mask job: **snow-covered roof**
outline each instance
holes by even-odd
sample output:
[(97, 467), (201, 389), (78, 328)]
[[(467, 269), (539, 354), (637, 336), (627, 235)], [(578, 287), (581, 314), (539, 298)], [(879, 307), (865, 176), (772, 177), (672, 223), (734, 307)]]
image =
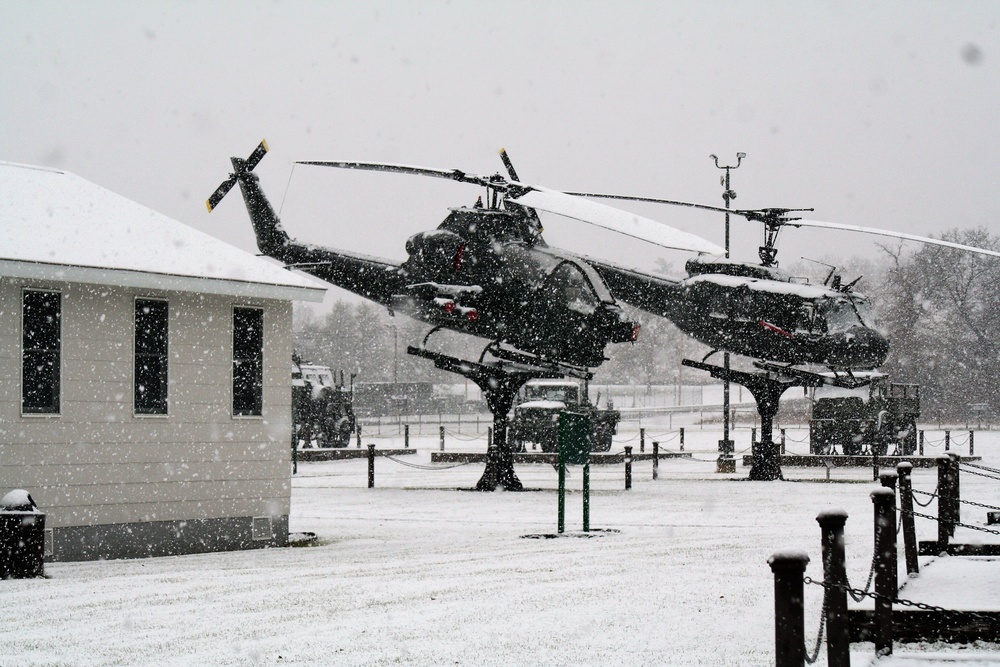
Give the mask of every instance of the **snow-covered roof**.
[(73, 174), (50, 169), (0, 162), (0, 275), (55, 280), (275, 299), (321, 301), (327, 285), (307, 275), (294, 273), (125, 198)]

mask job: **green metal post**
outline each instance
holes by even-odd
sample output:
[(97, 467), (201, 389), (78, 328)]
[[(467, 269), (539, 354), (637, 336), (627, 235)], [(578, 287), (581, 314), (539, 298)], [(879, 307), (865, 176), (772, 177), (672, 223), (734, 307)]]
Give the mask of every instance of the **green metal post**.
[(589, 532), (590, 526), (590, 506), (589, 497), (590, 475), (590, 465), (589, 462), (583, 468), (583, 532)]
[(566, 475), (566, 465), (564, 457), (560, 454), (559, 461), (558, 486), (558, 526), (557, 531), (560, 535), (565, 532), (565, 497)]

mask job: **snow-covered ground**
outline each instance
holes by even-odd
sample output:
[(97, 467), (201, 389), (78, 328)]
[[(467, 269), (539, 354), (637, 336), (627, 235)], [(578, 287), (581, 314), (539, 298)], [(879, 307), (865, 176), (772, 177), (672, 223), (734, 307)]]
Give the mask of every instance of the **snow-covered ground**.
[[(774, 662), (773, 580), (766, 560), (775, 550), (798, 549), (810, 553), (809, 575), (820, 579), (818, 513), (828, 509), (846, 509), (848, 573), (853, 586), (864, 586), (872, 555), (872, 469), (833, 469), (829, 483), (824, 469), (787, 469), (785, 482), (747, 482), (745, 467), (735, 475), (717, 475), (713, 458), (721, 432), (688, 428), (684, 447), (693, 459), (661, 461), (659, 480), (652, 480), (651, 462), (634, 463), (632, 490), (625, 491), (623, 466), (592, 466), (591, 534), (582, 534), (581, 469), (570, 469), (566, 535), (552, 539), (557, 523), (557, 474), (551, 465), (517, 465), (526, 493), (470, 493), (482, 470), (481, 464), (424, 470), (439, 442), (436, 434), (410, 437), (418, 454), (376, 461), (376, 488), (368, 490), (365, 460), (301, 464), (293, 481), (291, 531), (316, 533), (316, 546), (126, 561), (48, 564), (46, 579), (0, 582), (0, 665), (768, 665)], [(909, 582), (903, 593), (966, 603), (967, 608), (1000, 609), (1000, 561), (978, 564), (985, 573), (958, 592), (935, 585), (933, 559), (926, 558), (920, 580)], [(894, 658), (878, 665), (954, 664), (955, 646), (900, 645)], [(963, 498), (1000, 506), (1000, 487), (995, 480), (967, 475), (962, 480)], [(819, 622), (822, 588), (806, 586), (806, 643), (813, 645)], [(974, 444), (985, 465), (1000, 466), (1000, 433), (980, 432)], [(1000, 664), (1000, 645), (961, 647), (968, 664)], [(484, 451), (485, 435), (448, 434), (448, 450)], [(653, 439), (676, 452), (677, 435), (647, 421), (647, 452)], [(934, 490), (936, 471), (914, 470), (915, 489)], [(854, 644), (853, 665), (873, 664), (872, 644)], [(638, 445), (638, 431), (629, 427), (616, 437), (614, 450)], [(963, 521), (985, 525), (986, 509), (964, 506)], [(805, 430), (788, 430), (789, 450), (804, 451)], [(403, 446), (400, 436), (371, 435), (380, 447)], [(918, 519), (918, 539), (934, 539), (936, 526)], [(957, 540), (969, 542), (984, 536), (959, 528)], [(940, 443), (940, 432), (927, 432), (928, 442)]]

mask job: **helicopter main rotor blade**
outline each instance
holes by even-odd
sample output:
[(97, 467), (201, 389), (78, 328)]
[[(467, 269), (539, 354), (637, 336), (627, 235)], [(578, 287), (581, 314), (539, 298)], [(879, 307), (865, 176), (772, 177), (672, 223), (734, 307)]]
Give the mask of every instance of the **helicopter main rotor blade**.
[(509, 200), (516, 204), (553, 213), (578, 220), (668, 248), (714, 254), (724, 254), (723, 248), (695, 235), (684, 232), (641, 216), (565, 193), (532, 186), (527, 186), (533, 188), (521, 196)]
[(822, 228), (851, 231), (896, 238), (956, 249), (991, 256), (1000, 257), (1000, 252), (985, 249), (956, 243), (934, 238), (921, 236), (889, 230), (844, 224), (804, 219), (798, 219), (784, 223), (788, 226)]
[(564, 190), (564, 194), (580, 197), (589, 197), (654, 203), (674, 205), (699, 209), (706, 210), (739, 214), (738, 210), (724, 208), (717, 206), (659, 198), (602, 193), (569, 192)]
[(503, 183), (497, 183), (488, 177), (467, 173), (456, 169), (446, 170), (407, 165), (350, 161), (297, 161), (296, 164), (330, 167), (337, 168), (397, 173), (427, 176), (483, 185), (503, 185)]

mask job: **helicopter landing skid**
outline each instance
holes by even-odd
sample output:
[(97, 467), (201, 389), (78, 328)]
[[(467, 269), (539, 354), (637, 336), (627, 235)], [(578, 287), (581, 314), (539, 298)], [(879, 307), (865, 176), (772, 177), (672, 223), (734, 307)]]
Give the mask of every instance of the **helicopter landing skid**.
[(499, 486), (510, 491), (524, 490), (513, 468), (513, 452), (508, 441), (508, 416), (518, 391), (529, 380), (539, 378), (557, 378), (565, 374), (556, 369), (502, 361), (492, 362), (474, 362), (431, 351), (421, 347), (409, 346), (406, 353), (432, 360), (437, 368), (462, 375), (475, 383), (483, 393), (493, 418), (493, 438), (488, 449), (486, 467), (475, 489), (482, 491), (494, 491)]
[(789, 388), (800, 386), (817, 386), (830, 382), (823, 376), (800, 369), (774, 368), (766, 367), (760, 372), (750, 372), (735, 370), (683, 358), (683, 365), (709, 372), (715, 379), (726, 380), (746, 387), (754, 397), (761, 422), (761, 438), (759, 443), (753, 443), (752, 462), (749, 479), (757, 481), (769, 481), (783, 478), (780, 466), (780, 447), (773, 442), (773, 421), (778, 410), (780, 396)]

